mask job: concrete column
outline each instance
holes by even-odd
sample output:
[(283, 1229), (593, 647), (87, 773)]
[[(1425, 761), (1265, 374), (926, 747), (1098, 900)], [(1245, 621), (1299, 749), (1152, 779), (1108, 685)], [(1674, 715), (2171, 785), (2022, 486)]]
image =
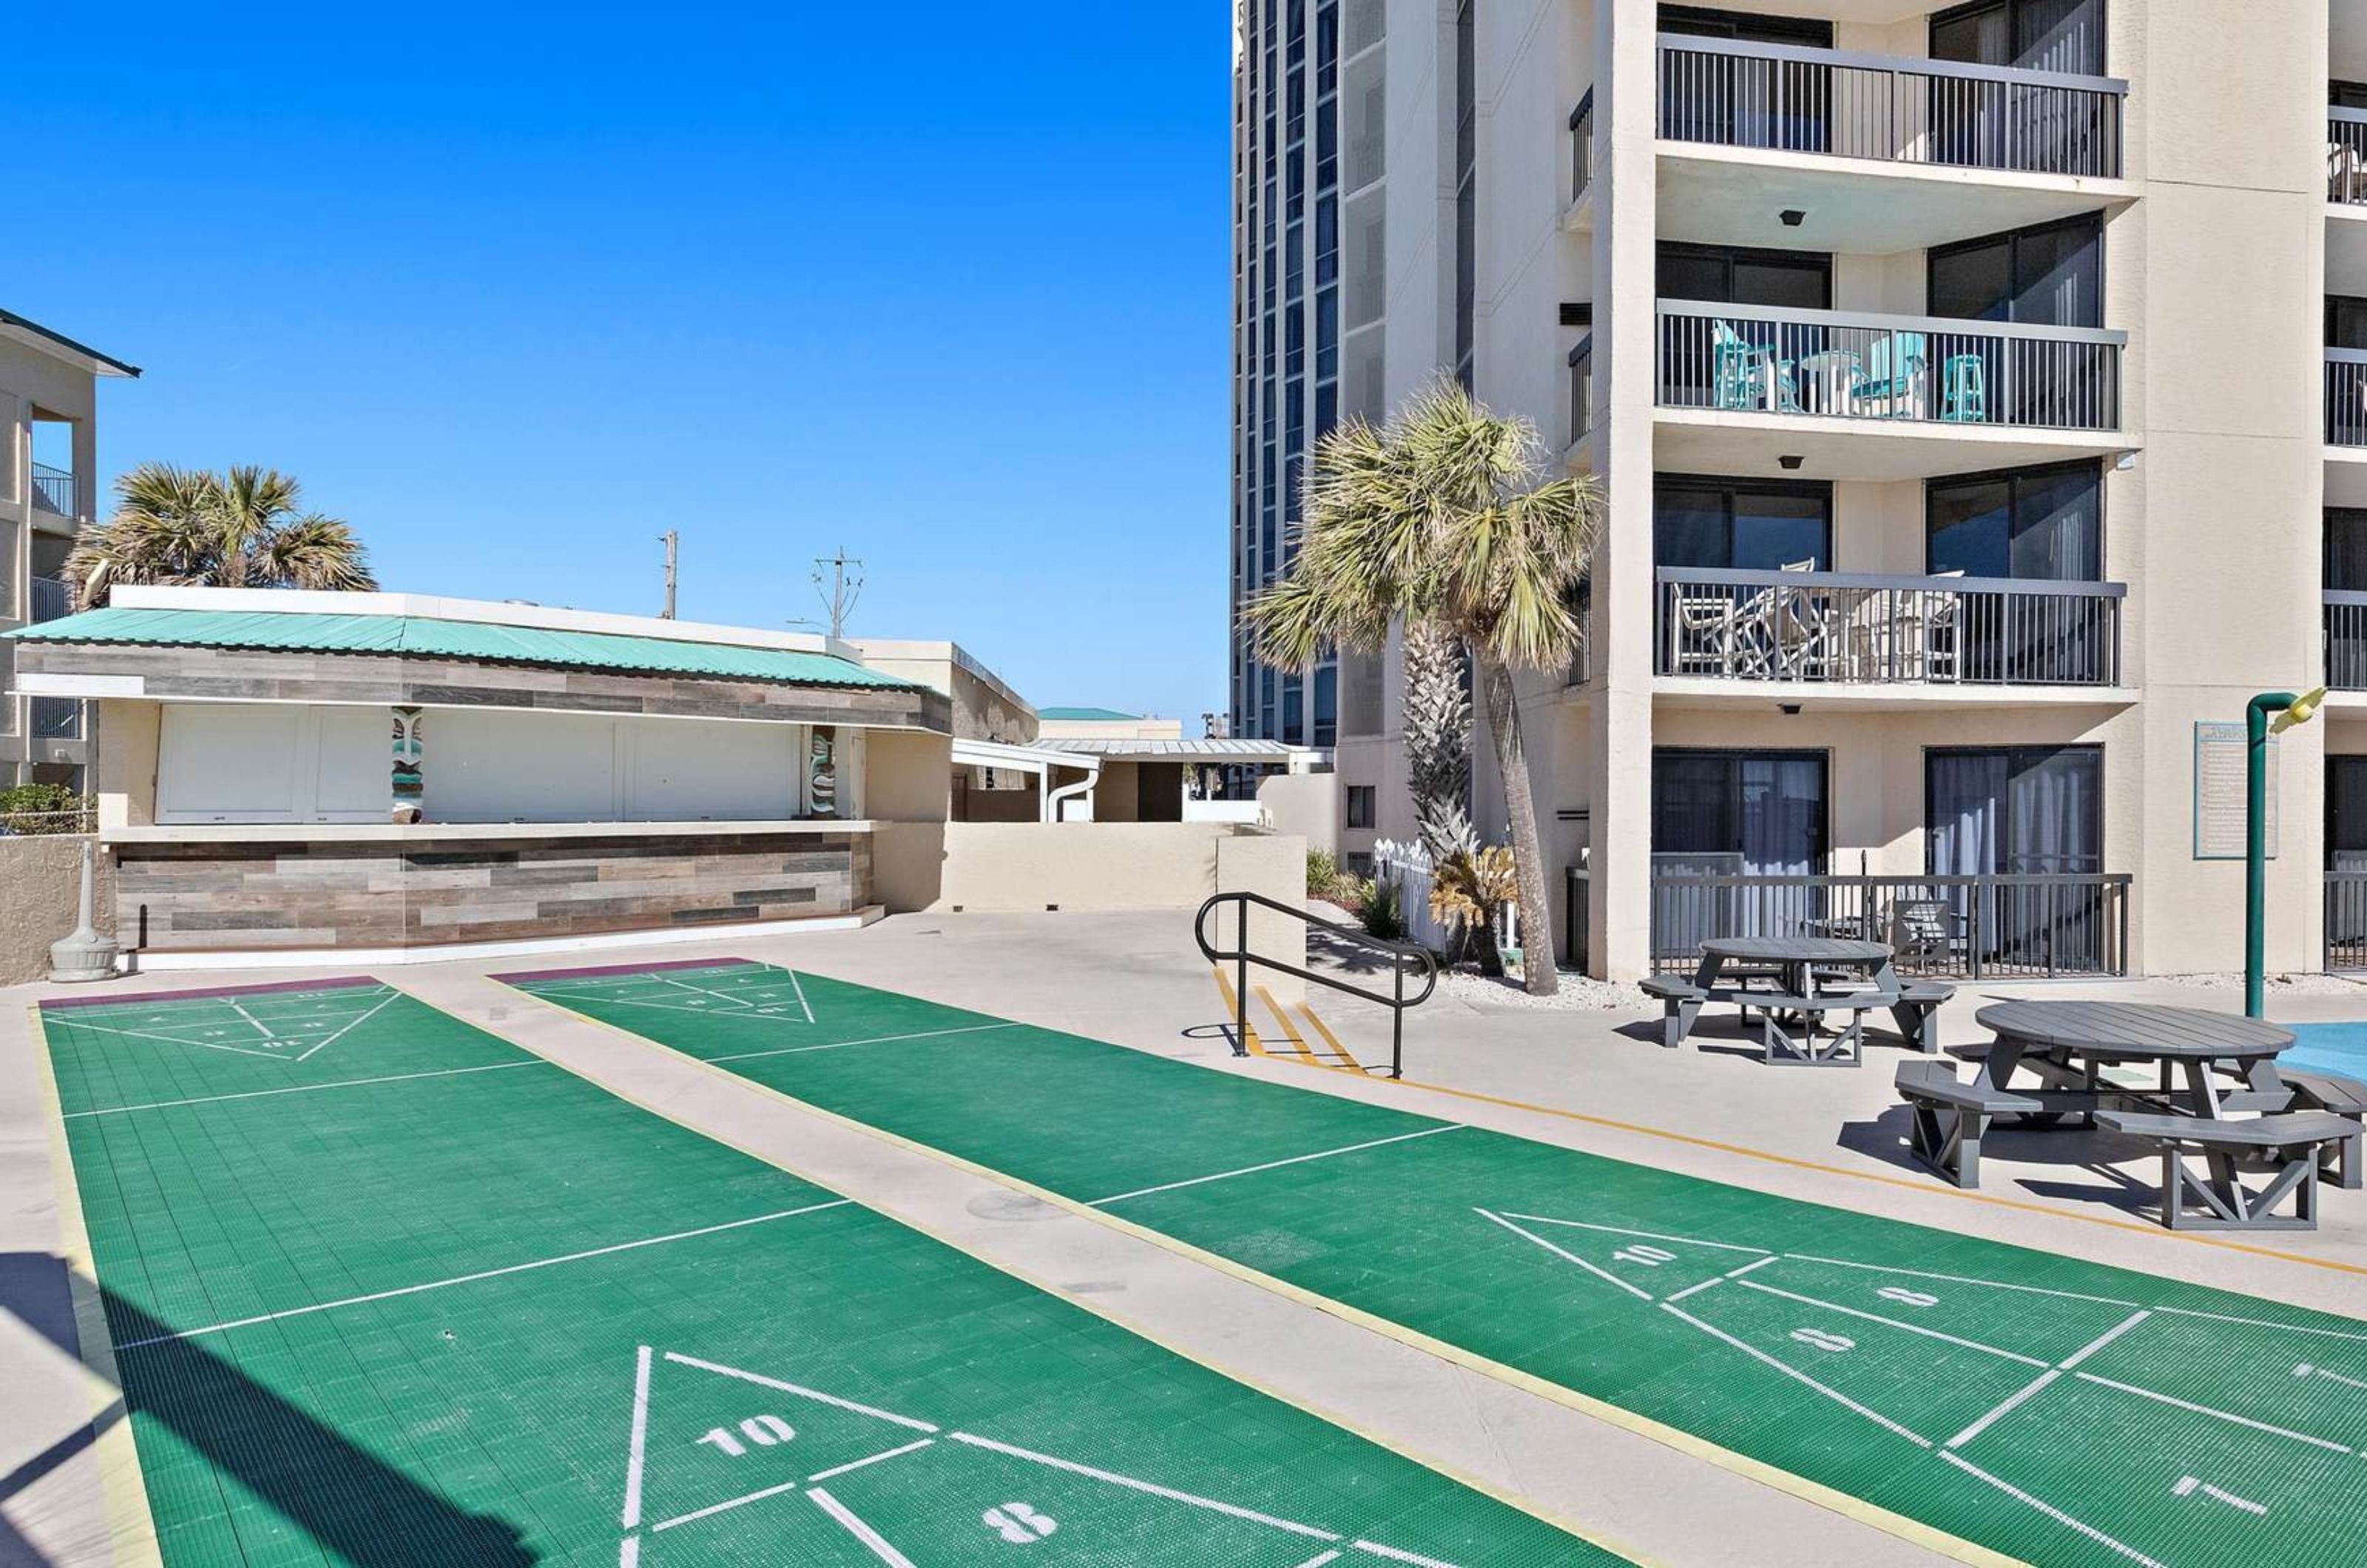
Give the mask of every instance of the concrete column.
[[(2320, 400), (2327, 9), (2325, 0), (2187, 0), (2167, 6), (2119, 0), (2109, 19), (2116, 71), (2132, 81), (2130, 150), (2142, 199), (2108, 228), (2107, 289), (2131, 334), (2126, 422), (2143, 439), (2134, 468), (2112, 476), (2107, 496), (2110, 559), (2141, 530), (2130, 582), (2135, 671), (2144, 683), (2141, 744), (2107, 754), (2115, 806), (2135, 803), (2143, 819), (2143, 854), (2135, 866), (2139, 961), (2149, 973), (2235, 969), (2242, 964), (2242, 863), (2193, 858), (2194, 723), (2239, 720), (2253, 693), (2310, 687), (2322, 678), (2319, 614), (2323, 475)], [(2316, 968), (2320, 958), (2324, 719), (2282, 739), (2279, 858), (2271, 863), (2267, 962), (2272, 970)]]
[(1591, 967), (1599, 978), (1638, 977), (1648, 965), (1652, 694), (1652, 517), (1656, 209), (1656, 17), (1648, 6), (1601, 4), (1596, 8), (1594, 110), (1606, 140), (1595, 177), (1593, 338), (1599, 408), (1595, 458), (1608, 505), (1593, 586), (1595, 685), (1591, 694), (1589, 759)]

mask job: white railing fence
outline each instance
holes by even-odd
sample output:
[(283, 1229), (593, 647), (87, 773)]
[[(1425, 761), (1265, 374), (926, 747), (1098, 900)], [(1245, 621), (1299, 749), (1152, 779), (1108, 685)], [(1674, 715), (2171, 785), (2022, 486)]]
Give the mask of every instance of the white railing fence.
[[(1373, 852), (1373, 878), (1395, 886), (1409, 940), (1434, 952), (1445, 952), (1453, 946), (1453, 932), (1433, 916), (1430, 906), (1433, 863), (1427, 849), (1418, 841), (1405, 842), (1383, 839), (1376, 843)], [(1509, 905), (1501, 911), (1496, 922), (1499, 947), (1507, 950), (1520, 947), (1519, 910)]]

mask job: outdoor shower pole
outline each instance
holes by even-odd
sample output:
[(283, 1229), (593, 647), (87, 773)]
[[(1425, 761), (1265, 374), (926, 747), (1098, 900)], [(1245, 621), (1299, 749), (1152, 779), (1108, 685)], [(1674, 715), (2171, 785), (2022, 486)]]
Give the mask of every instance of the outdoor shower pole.
[(2264, 957), (2267, 742), (2270, 736), (2307, 722), (2326, 695), (2326, 688), (2320, 687), (2302, 697), (2287, 692), (2255, 694), (2247, 706), (2247, 786), (2245, 1011), (2248, 1018), (2264, 1017)]

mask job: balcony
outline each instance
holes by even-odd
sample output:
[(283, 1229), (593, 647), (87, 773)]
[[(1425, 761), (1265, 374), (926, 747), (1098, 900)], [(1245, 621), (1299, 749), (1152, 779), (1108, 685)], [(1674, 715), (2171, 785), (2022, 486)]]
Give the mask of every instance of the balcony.
[(2367, 351), (2329, 347), (2324, 350), (2325, 440), (2328, 446), (2343, 447), (2367, 447)]
[(75, 698), (35, 696), (29, 700), (29, 731), (32, 739), (52, 740), (78, 740), (83, 739), (83, 703)]
[(2367, 592), (2327, 590), (2323, 592), (2323, 621), (2327, 686), (2337, 691), (2367, 692)]
[(75, 515), (74, 478), (72, 472), (35, 461), (32, 465), (32, 501), (38, 510), (69, 517)]
[[(1682, 240), (1888, 254), (2041, 222), (2135, 199), (2136, 189), (2124, 181), (2123, 113), (2127, 84), (2112, 78), (1665, 34), (1659, 39), (1661, 237)], [(1776, 214), (1796, 211), (1798, 227), (1778, 228)]]
[(2012, 686), (2108, 689), (2119, 686), (2121, 606), (2126, 589), (2116, 583), (1660, 567), (1657, 570), (1655, 674), (1691, 681), (1864, 688)]
[(1659, 39), (1659, 135), (1663, 140), (1890, 163), (2115, 180), (2122, 175), (2122, 109), (2127, 84), (2114, 79), (1705, 38), (1662, 35)]
[(2330, 107), (2327, 111), (2327, 201), (2332, 204), (2347, 206), (2367, 206), (2367, 110)]
[(28, 621), (34, 624), (62, 619), (73, 613), (73, 591), (71, 585), (60, 580), (37, 576), (28, 579)]

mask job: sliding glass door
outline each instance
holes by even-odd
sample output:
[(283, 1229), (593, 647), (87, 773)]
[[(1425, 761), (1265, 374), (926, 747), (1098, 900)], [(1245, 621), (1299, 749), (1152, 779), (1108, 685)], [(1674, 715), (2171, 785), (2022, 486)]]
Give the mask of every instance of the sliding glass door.
[(1955, 938), (1978, 950), (1985, 962), (2061, 970), (2101, 967), (2108, 939), (2101, 889), (2065, 878), (2091, 876), (2103, 871), (2101, 747), (1932, 749), (1927, 756), (1927, 871), (1935, 877), (2022, 877), (2053, 879), (1980, 890), (1960, 887), (1942, 890), (1957, 925)]
[[(1653, 761), (1652, 864), (1657, 879), (1810, 877), (1823, 874), (1828, 866), (1828, 758), (1820, 752), (1658, 749)], [(1691, 957), (1704, 940), (1723, 934), (1794, 934), (1826, 915), (1824, 890), (1803, 882), (1793, 886), (1693, 886), (1654, 889), (1652, 948), (1656, 957)]]

